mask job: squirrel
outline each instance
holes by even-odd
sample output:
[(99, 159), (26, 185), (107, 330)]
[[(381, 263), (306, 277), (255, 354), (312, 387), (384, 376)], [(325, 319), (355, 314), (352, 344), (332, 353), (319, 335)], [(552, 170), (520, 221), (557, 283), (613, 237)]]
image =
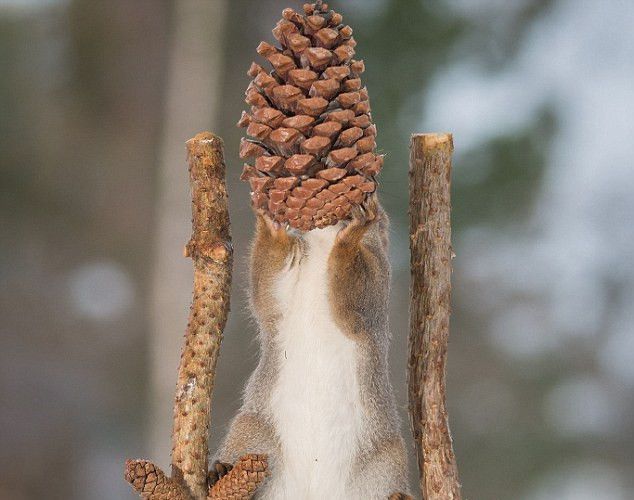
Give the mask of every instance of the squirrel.
[(247, 452), (268, 454), (270, 476), (256, 493), (257, 500), (333, 500), (412, 499), (408, 494), (406, 448), (400, 432), (400, 423), (388, 374), (388, 301), (390, 282), (388, 218), (374, 194), (363, 205), (355, 208), (351, 218), (336, 225), (303, 233), (286, 229), (263, 213), (257, 213), (256, 229), (250, 256), (250, 306), (258, 324), (261, 349), (259, 362), (244, 391), (243, 404), (215, 458), (215, 481), (230, 470), (230, 465)]

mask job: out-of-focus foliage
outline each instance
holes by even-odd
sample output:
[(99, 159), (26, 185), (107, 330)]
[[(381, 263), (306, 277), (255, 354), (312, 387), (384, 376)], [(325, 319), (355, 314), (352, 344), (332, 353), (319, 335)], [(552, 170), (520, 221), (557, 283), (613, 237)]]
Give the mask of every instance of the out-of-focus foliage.
[[(466, 499), (625, 500), (633, 497), (634, 335), (631, 303), (634, 297), (634, 235), (632, 228), (634, 77), (634, 5), (616, 0), (592, 3), (573, 0), (348, 0), (332, 3), (355, 29), (358, 55), (364, 60), (380, 148), (388, 155), (379, 192), (393, 220), (392, 370), (406, 431), (405, 358), (407, 307), (407, 168), (409, 135), (415, 131), (453, 131), (456, 149), (453, 192), (455, 249), (454, 302), (449, 367), (449, 401), (454, 439)], [(158, 178), (157, 172), (175, 1), (0, 0), (0, 218), (3, 235), (0, 262), (0, 500), (48, 498), (83, 499), (133, 498), (120, 477), (124, 458), (149, 453), (144, 427), (151, 418), (148, 394), (151, 276)], [(239, 180), (237, 121), (248, 79), (245, 74), (260, 39), (268, 39), (282, 8), (292, 3), (284, 0), (228, 1), (222, 88), (217, 132), (225, 138), (237, 268), (231, 325), (225, 335), (215, 396), (212, 449), (239, 403), (239, 391), (255, 361), (254, 329), (245, 310), (245, 258), (252, 225), (245, 186)], [(179, 252), (183, 241), (160, 251)]]

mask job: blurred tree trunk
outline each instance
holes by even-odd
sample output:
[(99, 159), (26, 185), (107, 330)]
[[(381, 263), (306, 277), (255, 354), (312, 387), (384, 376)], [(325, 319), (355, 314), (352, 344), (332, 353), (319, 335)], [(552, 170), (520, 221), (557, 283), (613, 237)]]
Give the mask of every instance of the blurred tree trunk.
[(160, 465), (168, 466), (171, 447), (170, 438), (176, 370), (191, 297), (192, 270), (190, 262), (183, 257), (183, 244), (187, 241), (191, 214), (187, 171), (185, 159), (185, 140), (203, 130), (216, 130), (217, 107), (222, 88), (223, 42), (227, 4), (226, 0), (177, 0), (174, 5), (172, 36), (169, 59), (162, 139), (158, 166), (160, 170), (158, 192), (156, 200), (155, 233), (152, 279), (150, 353), (152, 391), (149, 424), (150, 456), (160, 458)]

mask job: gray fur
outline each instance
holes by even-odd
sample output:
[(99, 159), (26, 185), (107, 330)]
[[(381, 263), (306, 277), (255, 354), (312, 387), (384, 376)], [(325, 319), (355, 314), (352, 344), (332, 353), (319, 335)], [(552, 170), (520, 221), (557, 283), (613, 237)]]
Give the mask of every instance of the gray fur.
[[(354, 460), (351, 489), (355, 499), (385, 499), (394, 492), (408, 492), (406, 454), (404, 442), (400, 434), (400, 424), (389, 376), (387, 356), (390, 338), (388, 324), (388, 307), (390, 272), (388, 256), (388, 219), (378, 205), (373, 205), (375, 218), (354, 220), (355, 227), (349, 232), (361, 231), (361, 238), (343, 237), (332, 250), (329, 261), (330, 289), (330, 300), (337, 325), (358, 344), (359, 356), (360, 401), (363, 406), (364, 432), (358, 452)], [(292, 254), (302, 251), (301, 240), (296, 240), (284, 251), (270, 249), (277, 244), (270, 225), (260, 222), (252, 249), (250, 290), (252, 311), (258, 323), (261, 351), (259, 364), (247, 383), (242, 409), (232, 422), (229, 432), (216, 457), (220, 462), (233, 463), (245, 453), (265, 453), (269, 455), (270, 471), (273, 476), (281, 461), (279, 441), (269, 409), (271, 389), (277, 378), (278, 369), (274, 344), (271, 340), (276, 334), (276, 318), (284, 309), (284, 304), (276, 304), (271, 292), (272, 280)]]

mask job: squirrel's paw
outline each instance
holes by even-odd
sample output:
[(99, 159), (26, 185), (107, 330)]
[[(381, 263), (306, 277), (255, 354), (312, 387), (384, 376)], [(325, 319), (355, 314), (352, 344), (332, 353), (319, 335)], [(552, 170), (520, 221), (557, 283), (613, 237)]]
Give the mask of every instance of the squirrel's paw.
[(286, 229), (286, 225), (271, 219), (270, 216), (262, 211), (258, 211), (256, 212), (260, 226), (275, 242), (286, 244), (292, 244), (298, 239)]
[(208, 473), (208, 485), (211, 487), (218, 481), (232, 470), (233, 465), (231, 464), (215, 461)]
[(292, 230), (288, 230), (285, 225), (271, 219), (267, 214), (262, 211), (257, 211), (258, 223), (258, 231), (265, 233), (265, 238), (271, 242), (273, 247), (283, 252), (288, 257), (287, 262), (290, 267), (294, 266), (300, 260), (304, 253), (304, 247), (303, 240)]
[(374, 193), (363, 203), (354, 207), (351, 212), (351, 216), (352, 222), (361, 225), (366, 225), (376, 220), (379, 215), (380, 209), (376, 195)]
[(362, 236), (369, 224), (375, 221), (378, 217), (380, 212), (380, 208), (377, 200), (376, 195), (371, 195), (363, 204), (355, 206), (351, 212), (351, 218), (346, 222), (344, 227), (339, 232), (337, 236), (337, 242), (348, 239)]
[(400, 493), (394, 493), (390, 495), (388, 500), (414, 500), (412, 496), (402, 493), (398, 492)]
[(271, 235), (281, 237), (286, 236), (286, 230), (283, 225), (276, 221), (270, 218), (270, 216), (263, 211), (259, 209), (256, 213), (261, 222), (266, 228), (270, 233)]

